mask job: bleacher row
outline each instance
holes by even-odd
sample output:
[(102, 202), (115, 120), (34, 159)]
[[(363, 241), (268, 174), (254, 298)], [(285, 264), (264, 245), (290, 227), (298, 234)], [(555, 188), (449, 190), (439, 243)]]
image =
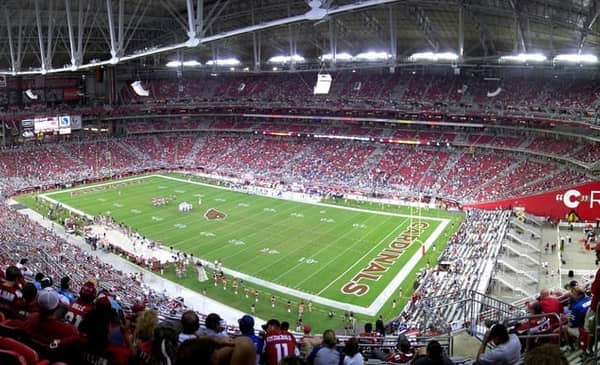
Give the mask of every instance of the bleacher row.
[(332, 126), (323, 123), (323, 125), (258, 122), (250, 120), (244, 121), (230, 121), (221, 119), (213, 122), (205, 121), (179, 121), (175, 120), (167, 121), (133, 122), (127, 124), (128, 131), (133, 134), (162, 132), (205, 131), (227, 131), (288, 132), (310, 134), (380, 138), (392, 138), (408, 140), (417, 140), (456, 143), (461, 145), (516, 149), (560, 157), (566, 157), (585, 163), (594, 163), (600, 159), (600, 144), (586, 140), (567, 137), (561, 138), (542, 136), (501, 136), (475, 133), (437, 132), (420, 130), (394, 129), (383, 127), (369, 127), (353, 125), (343, 126)]
[(421, 283), (414, 295), (409, 306), (409, 314), (403, 315), (404, 320), (413, 325), (409, 326), (425, 330), (431, 327), (445, 331), (449, 329), (456, 330), (463, 327), (465, 318), (463, 298), (464, 293), (473, 291), (483, 293), (487, 291), (490, 280), (490, 276), (494, 268), (504, 235), (508, 225), (509, 211), (482, 211), (472, 210), (466, 212), (466, 218), (460, 228), (451, 239), (440, 256), (436, 265), (422, 273)]
[[(333, 81), (329, 96), (315, 96), (311, 93), (314, 82), (314, 75), (310, 73), (303, 73), (259, 75), (229, 75), (225, 77), (206, 77), (195, 80), (191, 79), (183, 80), (164, 79), (147, 81), (145, 85), (154, 101), (161, 102), (196, 99), (221, 100), (226, 99), (241, 100), (245, 99), (302, 105), (309, 101), (317, 102), (323, 101), (343, 103), (350, 99), (355, 102), (372, 101), (381, 107), (389, 107), (398, 104), (418, 104), (431, 107), (443, 104), (467, 105), (483, 110), (506, 110), (538, 108), (543, 110), (564, 109), (577, 109), (584, 110), (596, 105), (600, 91), (593, 80), (565, 76), (557, 78), (506, 77), (501, 80), (487, 80), (475, 77), (451, 75), (426, 75), (419, 72), (400, 72), (394, 74), (364, 71), (355, 73), (341, 71), (332, 74)], [(125, 103), (143, 101), (127, 85), (123, 85), (120, 94)], [(499, 87), (503, 89), (496, 97), (488, 97), (488, 92), (494, 92)]]
[(554, 163), (549, 160), (497, 150), (442, 149), (429, 146), (388, 145), (353, 141), (267, 137), (255, 134), (236, 134), (221, 132), (208, 133), (135, 135), (123, 138), (22, 146), (0, 151), (0, 173), (3, 177), (0, 187), (5, 194), (28, 188), (161, 168), (198, 170), (217, 175), (250, 177), (257, 182), (285, 182), (323, 191), (340, 190), (363, 194), (377, 193), (392, 197), (400, 197), (415, 191), (464, 202), (475, 201), (489, 201), (500, 198), (526, 195), (591, 181), (593, 177), (581, 170)]

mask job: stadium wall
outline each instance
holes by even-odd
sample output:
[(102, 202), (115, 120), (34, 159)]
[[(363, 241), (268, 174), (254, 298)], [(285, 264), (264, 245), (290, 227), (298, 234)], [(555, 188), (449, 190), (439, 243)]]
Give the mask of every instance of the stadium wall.
[(510, 199), (464, 205), (465, 208), (494, 209), (511, 209), (517, 207), (523, 207), (529, 213), (538, 216), (543, 216), (555, 221), (558, 220), (578, 218), (578, 220), (594, 222), (600, 220), (600, 181), (594, 182), (545, 193)]

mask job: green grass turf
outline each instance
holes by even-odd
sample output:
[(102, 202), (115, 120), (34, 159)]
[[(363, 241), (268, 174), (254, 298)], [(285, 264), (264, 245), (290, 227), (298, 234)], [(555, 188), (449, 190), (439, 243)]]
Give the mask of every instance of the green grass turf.
[[(408, 218), (381, 215), (299, 203), (239, 193), (155, 177), (148, 177), (140, 183), (117, 185), (104, 190), (88, 191), (75, 195), (67, 191), (53, 194), (52, 198), (91, 214), (105, 214), (109, 211), (116, 220), (127, 224), (144, 235), (184, 251), (209, 260), (220, 259), (226, 267), (279, 284), (340, 301), (367, 307), (381, 289), (386, 286), (419, 245), (413, 245), (381, 280), (374, 284), (368, 294), (359, 298), (343, 294), (339, 289), (398, 235), (408, 224)], [(208, 295), (247, 312), (253, 300), (218, 288), (212, 288), (212, 283), (198, 284), (193, 273), (186, 279), (178, 279), (168, 270), (165, 275), (169, 278), (198, 291), (206, 289)], [(256, 285), (251, 285), (262, 293), (257, 308), (257, 314), (266, 317), (277, 315), (281, 318), (288, 316), (285, 303), (289, 300), (296, 304), (299, 299)], [(398, 304), (396, 311), (391, 310), (391, 298), (380, 311), (387, 319), (396, 316), (409, 295), (416, 270), (424, 265), (425, 259), (433, 262), (440, 251), (430, 251), (402, 285), (404, 298), (397, 298)], [(438, 210), (422, 210), (424, 216), (451, 218), (454, 222), (436, 242), (437, 248), (442, 248), (447, 239), (458, 226), (461, 217)], [(365, 209), (410, 213), (408, 209), (362, 202), (358, 207)], [(216, 208), (228, 215), (224, 221), (208, 221), (203, 216), (207, 208)], [(151, 206), (151, 198), (177, 195), (177, 201), (165, 207), (155, 208)], [(177, 203), (185, 200), (194, 204), (194, 211), (185, 214), (177, 211)], [(334, 309), (314, 303), (313, 314), (323, 320), (325, 313)], [(424, 241), (439, 222), (427, 219), (430, 226), (419, 238)], [(270, 308), (269, 299), (272, 294), (278, 297), (278, 309)], [(30, 206), (35, 202), (24, 196), (20, 201)], [(200, 232), (210, 232), (216, 236), (203, 236)], [(345, 275), (341, 275), (351, 265), (355, 266)], [(306, 258), (318, 261), (311, 264), (307, 263)], [(334, 219), (330, 223), (321, 219)], [(199, 197), (203, 204), (197, 206)]]

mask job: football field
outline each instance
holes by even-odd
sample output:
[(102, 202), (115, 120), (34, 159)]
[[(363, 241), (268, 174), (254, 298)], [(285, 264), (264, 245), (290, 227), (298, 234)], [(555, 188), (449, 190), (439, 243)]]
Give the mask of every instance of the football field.
[[(348, 206), (332, 203), (302, 202), (245, 193), (186, 179), (179, 175), (150, 175), (41, 194), (42, 198), (59, 203), (70, 209), (92, 215), (109, 215), (147, 237), (210, 262), (221, 260), (226, 273), (294, 297), (370, 315), (376, 314), (419, 262), (424, 251), (434, 246), (450, 222), (446, 217), (426, 216), (429, 211), (424, 211), (420, 217)], [(178, 205), (183, 202), (191, 203), (192, 209), (188, 212), (179, 212)], [(167, 205), (154, 206), (153, 200), (168, 199)]]

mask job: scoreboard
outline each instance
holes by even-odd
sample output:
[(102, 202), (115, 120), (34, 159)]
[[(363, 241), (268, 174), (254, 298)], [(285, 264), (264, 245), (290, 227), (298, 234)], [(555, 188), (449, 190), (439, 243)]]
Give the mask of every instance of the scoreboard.
[(35, 136), (52, 135), (62, 135), (71, 134), (72, 130), (76, 130), (81, 129), (81, 115), (74, 116), (64, 115), (62, 116), (50, 116), (38, 117), (27, 119), (21, 121), (21, 136), (25, 138), (34, 138)]

